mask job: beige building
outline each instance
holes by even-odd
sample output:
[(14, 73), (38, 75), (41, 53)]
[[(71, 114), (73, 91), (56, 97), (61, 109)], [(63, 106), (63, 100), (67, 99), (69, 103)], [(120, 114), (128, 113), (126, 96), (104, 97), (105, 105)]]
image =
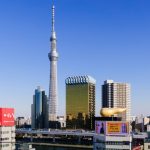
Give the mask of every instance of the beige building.
[(99, 135), (95, 134), (93, 140), (94, 141), (93, 144), (94, 142), (93, 146), (93, 150), (132, 150), (131, 145), (132, 141), (132, 137), (129, 135), (125, 136), (117, 135), (118, 136), (113, 135), (109, 136), (110, 135), (101, 135), (103, 134)]
[(126, 83), (121, 83), (115, 82), (112, 80), (106, 80), (102, 86), (102, 108), (126, 108), (126, 111), (117, 115), (118, 117), (122, 117), (122, 121), (130, 121), (131, 106), (130, 89), (130, 84)]
[(15, 150), (15, 129), (14, 114), (14, 109), (12, 108), (0, 108), (0, 150)]
[(148, 123), (147, 128), (147, 133), (148, 137), (146, 139), (145, 137), (144, 144), (144, 150), (149, 150), (150, 148), (150, 125)]
[(0, 150), (15, 150), (15, 126), (11, 127), (7, 127), (1, 126), (0, 129)]

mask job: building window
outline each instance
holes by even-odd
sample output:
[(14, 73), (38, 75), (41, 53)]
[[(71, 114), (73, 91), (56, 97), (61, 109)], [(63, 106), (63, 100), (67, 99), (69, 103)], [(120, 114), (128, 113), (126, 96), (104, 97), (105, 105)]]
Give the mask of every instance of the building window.
[(148, 145), (148, 149), (150, 149), (150, 145)]

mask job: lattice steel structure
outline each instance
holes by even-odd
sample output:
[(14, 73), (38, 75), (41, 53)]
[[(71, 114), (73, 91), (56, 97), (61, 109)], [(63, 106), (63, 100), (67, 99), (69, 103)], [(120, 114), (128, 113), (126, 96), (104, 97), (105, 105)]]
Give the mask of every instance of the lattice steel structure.
[(56, 34), (54, 28), (55, 19), (54, 21), (55, 12), (55, 8), (53, 4), (52, 9), (52, 29), (50, 41), (51, 43), (51, 50), (49, 54), (48, 55), (50, 62), (50, 75), (49, 92), (49, 121), (56, 121), (57, 115), (57, 103), (58, 99), (57, 82), (57, 65), (58, 55), (56, 45)]

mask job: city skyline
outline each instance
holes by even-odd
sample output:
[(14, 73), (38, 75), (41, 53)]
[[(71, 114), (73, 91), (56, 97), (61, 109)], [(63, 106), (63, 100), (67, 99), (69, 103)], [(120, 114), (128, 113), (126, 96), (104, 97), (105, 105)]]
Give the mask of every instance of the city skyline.
[[(149, 93), (150, 86), (149, 83), (150, 70), (147, 65), (150, 63), (149, 56), (150, 52), (149, 51), (150, 46), (149, 42), (150, 24), (150, 9), (149, 11), (150, 2), (146, 1), (142, 2), (137, 0), (129, 1), (122, 1), (116, 0), (115, 2), (94, 0), (83, 0), (82, 2), (78, 0), (73, 0), (70, 2), (69, 0), (59, 1), (55, 0), (56, 14), (56, 27), (58, 43), (57, 41), (59, 56), (60, 54), (58, 65), (58, 114), (65, 114), (65, 78), (69, 76), (90, 75), (94, 77), (97, 81), (96, 88), (96, 115), (98, 115), (101, 107), (101, 86), (104, 80), (111, 79), (120, 82), (126, 82), (131, 84), (131, 109), (132, 107), (131, 115), (141, 115), (139, 114), (149, 115), (149, 109), (147, 104), (150, 98)], [(0, 26), (0, 49), (1, 59), (0, 63), (1, 73), (0, 83), (1, 81), (0, 92), (0, 106), (14, 107), (16, 110), (16, 116), (21, 115), (30, 116), (30, 106), (32, 102), (32, 97), (34, 90), (38, 85), (45, 89), (47, 96), (48, 94), (49, 80), (49, 63), (47, 56), (50, 46), (49, 39), (51, 31), (51, 1), (47, 0), (41, 2), (40, 0), (26, 1), (13, 1), (7, 0), (0, 3), (0, 15), (2, 19)]]

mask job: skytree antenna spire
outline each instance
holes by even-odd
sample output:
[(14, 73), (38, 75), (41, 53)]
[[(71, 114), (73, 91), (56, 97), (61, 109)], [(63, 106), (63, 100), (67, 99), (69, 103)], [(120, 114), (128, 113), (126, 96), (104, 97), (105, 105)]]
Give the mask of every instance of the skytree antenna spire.
[(57, 40), (56, 39), (56, 34), (54, 29), (55, 23), (55, 9), (54, 2), (53, 0), (52, 9), (52, 25), (50, 41), (51, 45), (51, 49), (49, 54), (48, 55), (50, 62), (50, 75), (49, 92), (49, 121), (56, 121), (57, 117), (57, 105), (58, 99), (57, 82), (57, 65), (58, 55), (56, 45)]
[(56, 31), (54, 30), (55, 18), (55, 10), (54, 1), (52, 1), (52, 32)]

